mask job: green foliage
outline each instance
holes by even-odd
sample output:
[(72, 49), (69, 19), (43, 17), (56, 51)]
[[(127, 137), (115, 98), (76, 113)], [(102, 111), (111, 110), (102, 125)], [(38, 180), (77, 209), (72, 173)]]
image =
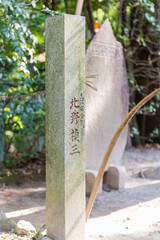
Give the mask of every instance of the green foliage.
[[(0, 96), (24, 95), (39, 91), (44, 90), (45, 65), (43, 61), (38, 61), (34, 58), (44, 52), (45, 33), (44, 32), (46, 16), (63, 13), (75, 14), (76, 5), (77, 1), (70, 0), (66, 1), (62, 0), (41, 0), (37, 1), (33, 0), (0, 0), (0, 77)], [(110, 20), (114, 33), (123, 46), (127, 65), (128, 77), (131, 95), (130, 108), (132, 108), (139, 100), (157, 87), (157, 82), (159, 78), (158, 71), (157, 62), (160, 56), (159, 45), (158, 41), (160, 33), (160, 27), (157, 20), (155, 4), (157, 0), (132, 0), (126, 1), (110, 0), (90, 0), (91, 4), (91, 10), (85, 0), (82, 15), (86, 16), (86, 43), (88, 45), (93, 35), (91, 25), (95, 24), (91, 20), (91, 16), (101, 26), (107, 17)], [(44, 95), (37, 97), (29, 97), (22, 99), (0, 101), (0, 154), (1, 155), (2, 150), (8, 153), (6, 160), (7, 166), (25, 158), (29, 155), (32, 156), (37, 150), (37, 146), (41, 147), (40, 138), (45, 135), (44, 122), (45, 111), (44, 109), (45, 99)], [(155, 115), (160, 105), (160, 95), (157, 95), (155, 99), (138, 112), (145, 117), (148, 115)], [(158, 130), (160, 126), (156, 126), (151, 133), (147, 133), (150, 139), (154, 138), (159, 134)], [(133, 125), (131, 128), (131, 136), (140, 135), (144, 134)], [(1, 140), (5, 135), (5, 151), (3, 148), (3, 142)], [(121, 6), (121, 2), (127, 5)]]
[[(107, 16), (109, 18), (113, 28), (113, 30), (118, 39), (122, 44), (124, 48), (124, 52), (127, 66), (128, 76), (128, 80), (130, 84), (130, 91), (131, 95), (130, 104), (130, 109), (134, 106), (144, 97), (156, 88), (159, 87), (160, 79), (159, 72), (159, 67), (158, 63), (160, 60), (160, 54), (159, 50), (160, 42), (159, 35), (160, 37), (160, 25), (158, 24), (159, 18), (156, 12), (156, 3), (159, 1), (143, 0), (138, 0), (134, 1), (130, 0), (131, 1), (109, 1), (109, 7), (101, 1), (102, 5), (95, 10), (93, 12), (95, 18), (102, 23)], [(131, 126), (131, 136), (140, 135), (140, 141), (144, 143), (143, 139), (146, 141), (148, 135), (149, 142), (153, 136), (153, 141), (155, 134), (154, 130), (150, 133), (146, 131), (145, 120), (148, 116), (152, 115), (153, 116), (157, 114), (157, 111), (160, 105), (160, 100), (158, 94), (154, 99), (141, 109), (139, 110), (138, 114), (142, 115), (143, 126), (143, 130), (141, 129), (137, 130), (135, 126)], [(159, 130), (160, 124), (154, 128)], [(141, 123), (137, 123), (141, 126)]]
[[(160, 53), (159, 49), (160, 43), (160, 28), (159, 21), (160, 17), (158, 14), (157, 6), (158, 0), (139, 0), (119, 1), (115, 0), (105, 1), (102, 0), (98, 1), (91, 0), (94, 19), (98, 21), (101, 25), (107, 17), (110, 20), (114, 33), (123, 46), (126, 61), (130, 91), (130, 109), (134, 107), (140, 100), (156, 88), (158, 88), (160, 83), (160, 77), (159, 73), (160, 67), (159, 63), (160, 61)], [(146, 120), (148, 116), (156, 116), (160, 103), (159, 94), (153, 100), (146, 104), (143, 108), (139, 110), (138, 114), (142, 116), (141, 119), (136, 120), (136, 116), (131, 127), (131, 137), (137, 136), (142, 143), (156, 139), (154, 129), (160, 129), (160, 123), (152, 128), (151, 132), (147, 132)], [(136, 129), (138, 125), (140, 129)], [(141, 128), (142, 124), (144, 128)], [(136, 121), (138, 121), (136, 125)]]
[(139, 135), (139, 132), (137, 128), (136, 127), (132, 127), (130, 131), (130, 136), (133, 137), (135, 135)]
[[(26, 4), (24, 1), (10, 0), (0, 0), (0, 49), (1, 47), (0, 56), (0, 66), (1, 70), (0, 77), (0, 95), (11, 96), (15, 96), (24, 95), (39, 91), (44, 90), (44, 63), (38, 63), (34, 60), (34, 56), (44, 51), (44, 23), (46, 14), (39, 11), (36, 7), (35, 1), (31, 1)], [(17, 139), (21, 139), (21, 141), (28, 136), (32, 136), (31, 144), (35, 143), (35, 139), (39, 136), (44, 135), (44, 117), (45, 113), (44, 108), (44, 96), (38, 97), (29, 97), (22, 99), (16, 99), (12, 101), (9, 100), (5, 101), (1, 101), (0, 106), (1, 128), (1, 132), (0, 136), (2, 137), (2, 131), (5, 131), (6, 143), (6, 151), (12, 143), (17, 144)], [(32, 149), (29, 142), (29, 150), (28, 155)], [(20, 151), (25, 152), (22, 148)], [(15, 150), (19, 152), (19, 149)]]

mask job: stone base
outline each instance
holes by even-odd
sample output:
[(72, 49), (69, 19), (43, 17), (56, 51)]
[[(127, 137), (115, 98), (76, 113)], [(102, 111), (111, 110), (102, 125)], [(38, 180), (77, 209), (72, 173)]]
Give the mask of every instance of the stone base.
[[(86, 170), (86, 175), (85, 173), (86, 181), (86, 196), (90, 196), (90, 195), (92, 191), (93, 186), (98, 173), (98, 171), (92, 170), (88, 170), (90, 169)], [(99, 188), (98, 193), (99, 194), (103, 193), (102, 192), (102, 180)]]
[(109, 167), (108, 171), (105, 172), (103, 179), (103, 183), (104, 185), (116, 190), (123, 189), (125, 188), (125, 175), (126, 171), (124, 166), (111, 164)]

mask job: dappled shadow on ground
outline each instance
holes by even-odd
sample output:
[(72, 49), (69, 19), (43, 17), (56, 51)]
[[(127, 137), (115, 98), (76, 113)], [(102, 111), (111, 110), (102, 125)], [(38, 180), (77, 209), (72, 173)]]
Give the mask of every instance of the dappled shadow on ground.
[(146, 185), (138, 186), (130, 188), (125, 188), (127, 189), (117, 191), (115, 190), (111, 190), (111, 192), (104, 192), (103, 190), (103, 194), (98, 196), (94, 204), (90, 218), (95, 217), (93, 218), (98, 217), (105, 216), (119, 210), (132, 206), (146, 202), (157, 198), (160, 197), (160, 190), (159, 192), (160, 186), (160, 180), (159, 182)]
[(120, 240), (152, 240), (160, 240), (160, 214), (159, 216), (160, 208), (160, 182), (150, 181), (150, 183), (142, 185), (142, 182), (146, 183), (146, 179), (140, 179), (142, 186), (130, 187), (120, 191), (103, 192), (103, 194), (98, 196), (94, 205), (90, 218), (87, 223), (87, 240)]
[(39, 183), (21, 185), (21, 187), (17, 187), (15, 186), (2, 189), (1, 187), (0, 192), (0, 206), (5, 213), (6, 213), (7, 217), (14, 219), (17, 223), (18, 220), (23, 220), (30, 221), (37, 229), (43, 224), (46, 222), (45, 219), (45, 182), (37, 182)]

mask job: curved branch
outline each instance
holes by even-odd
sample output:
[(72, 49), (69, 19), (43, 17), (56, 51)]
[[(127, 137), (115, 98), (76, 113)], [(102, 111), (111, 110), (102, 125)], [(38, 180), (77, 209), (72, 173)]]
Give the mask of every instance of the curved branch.
[(124, 119), (114, 135), (111, 141), (104, 157), (102, 162), (97, 176), (92, 190), (91, 195), (88, 202), (86, 210), (86, 222), (89, 216), (96, 197), (101, 180), (104, 174), (104, 172), (110, 156), (115, 146), (120, 135), (124, 129), (136, 113), (142, 106), (158, 93), (160, 92), (160, 88), (159, 88), (147, 96), (134, 107), (128, 114)]

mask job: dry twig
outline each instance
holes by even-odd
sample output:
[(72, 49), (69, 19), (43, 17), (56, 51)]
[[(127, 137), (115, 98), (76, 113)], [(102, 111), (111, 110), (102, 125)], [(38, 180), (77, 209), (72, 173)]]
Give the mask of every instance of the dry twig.
[(92, 190), (91, 195), (88, 202), (86, 210), (86, 222), (89, 216), (94, 202), (96, 197), (101, 180), (104, 174), (104, 172), (110, 156), (118, 140), (118, 139), (122, 132), (133, 117), (136, 113), (141, 107), (158, 93), (160, 92), (160, 88), (148, 95), (137, 104), (128, 114), (124, 119), (119, 127), (115, 133), (112, 139), (106, 152), (102, 162), (97, 176)]

